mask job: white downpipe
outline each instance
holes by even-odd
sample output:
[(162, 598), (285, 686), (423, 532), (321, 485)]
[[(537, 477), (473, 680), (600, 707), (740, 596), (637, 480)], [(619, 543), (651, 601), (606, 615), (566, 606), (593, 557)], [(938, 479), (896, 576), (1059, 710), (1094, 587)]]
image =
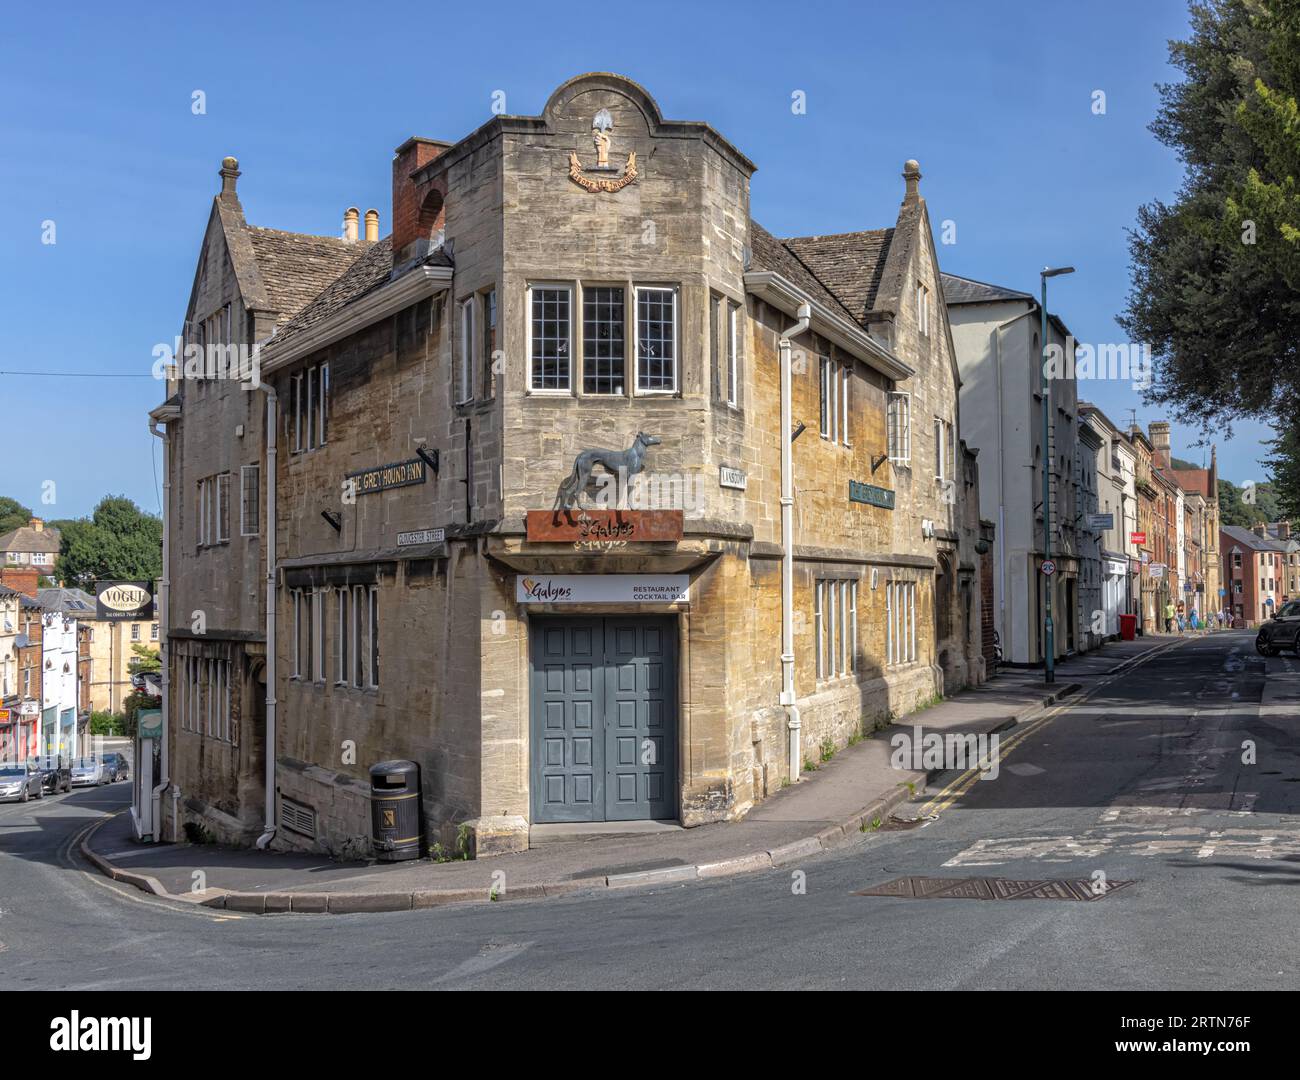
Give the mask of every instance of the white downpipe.
[(266, 716), (264, 750), (265, 756), (265, 827), (255, 846), (265, 850), (274, 837), (277, 829), (276, 814), (276, 748), (277, 744), (276, 709), (276, 518), (277, 428), (277, 395), (270, 385), (259, 382), (259, 388), (267, 394), (266, 433), (266, 613), (265, 617), (266, 663)]
[(170, 528), (170, 440), (167, 431), (160, 431), (156, 420), (150, 419), (149, 431), (162, 442), (162, 511), (163, 515), (162, 574), (158, 584), (160, 633), (159, 638), (161, 673), (161, 717), (160, 778), (150, 794), (151, 806), (151, 839), (158, 843), (161, 825), (160, 821), (161, 795), (170, 782), (169, 769), (169, 723), (170, 683), (169, 612)]
[(793, 628), (793, 511), (791, 339), (805, 332), (810, 325), (811, 307), (807, 302), (799, 305), (796, 324), (783, 332), (779, 340), (781, 450), (781, 534), (782, 550), (781, 593), (781, 649), (782, 683), (780, 703), (787, 711), (789, 736), (789, 778), (792, 783), (799, 779), (801, 769), (800, 714), (796, 703)]

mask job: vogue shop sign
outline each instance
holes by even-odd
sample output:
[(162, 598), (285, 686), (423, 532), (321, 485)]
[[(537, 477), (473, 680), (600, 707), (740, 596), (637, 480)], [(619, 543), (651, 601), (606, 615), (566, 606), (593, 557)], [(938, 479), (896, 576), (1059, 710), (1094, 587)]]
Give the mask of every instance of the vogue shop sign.
[(598, 574), (594, 575), (535, 575), (518, 575), (516, 580), (517, 602), (526, 604), (587, 603), (675, 603), (689, 600), (689, 575)]

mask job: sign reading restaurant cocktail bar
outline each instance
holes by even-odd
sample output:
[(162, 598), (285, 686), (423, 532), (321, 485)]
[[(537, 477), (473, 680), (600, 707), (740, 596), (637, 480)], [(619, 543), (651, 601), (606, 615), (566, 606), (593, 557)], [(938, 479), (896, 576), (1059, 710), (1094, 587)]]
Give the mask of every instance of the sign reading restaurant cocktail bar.
[(152, 619), (154, 612), (153, 594), (150, 581), (101, 581), (96, 583), (96, 593), (97, 619), (121, 621), (127, 620), (140, 621)]
[(568, 510), (529, 510), (526, 515), (527, 538), (528, 542), (673, 542), (683, 539), (683, 510), (614, 510), (572, 509)]
[(352, 482), (352, 493), (357, 496), (425, 482), (427, 478), (425, 462), (420, 458), (378, 466), (348, 474), (344, 478)]

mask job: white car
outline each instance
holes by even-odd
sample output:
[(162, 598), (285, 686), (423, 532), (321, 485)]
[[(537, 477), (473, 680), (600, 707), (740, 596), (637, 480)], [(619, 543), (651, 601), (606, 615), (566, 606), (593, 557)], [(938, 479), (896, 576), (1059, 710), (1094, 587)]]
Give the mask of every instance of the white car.
[(71, 782), (73, 786), (97, 786), (111, 782), (111, 774), (102, 761), (95, 758), (86, 757), (74, 760), (71, 769)]

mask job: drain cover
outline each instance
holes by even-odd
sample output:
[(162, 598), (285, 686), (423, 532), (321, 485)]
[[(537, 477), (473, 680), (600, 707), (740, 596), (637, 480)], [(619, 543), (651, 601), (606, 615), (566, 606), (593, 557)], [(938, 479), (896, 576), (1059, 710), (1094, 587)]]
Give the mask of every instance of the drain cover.
[(911, 899), (1017, 900), (1022, 899), (1085, 901), (1097, 900), (1134, 883), (1130, 881), (1106, 881), (1104, 891), (1095, 892), (1092, 880), (1030, 880), (991, 878), (946, 878), (907, 876), (853, 893), (862, 896), (890, 896)]

